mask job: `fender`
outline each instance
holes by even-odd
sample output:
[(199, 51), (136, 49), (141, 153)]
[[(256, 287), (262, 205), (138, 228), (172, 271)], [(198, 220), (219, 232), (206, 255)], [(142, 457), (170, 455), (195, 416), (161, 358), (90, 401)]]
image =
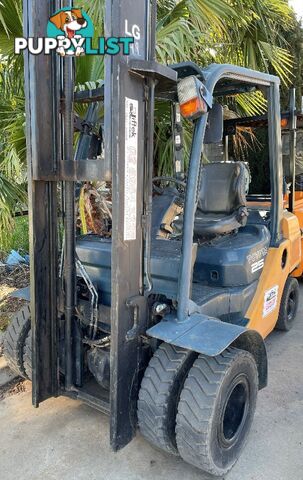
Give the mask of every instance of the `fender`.
[(147, 330), (147, 334), (152, 337), (170, 344), (202, 354), (213, 357), (219, 355), (227, 348), (231, 346), (248, 351), (253, 355), (257, 365), (259, 377), (259, 389), (264, 388), (267, 384), (267, 355), (264, 340), (258, 332), (241, 326), (223, 322), (218, 319), (201, 314), (192, 314), (185, 321), (179, 322), (175, 316), (171, 315), (166, 316), (160, 323)]

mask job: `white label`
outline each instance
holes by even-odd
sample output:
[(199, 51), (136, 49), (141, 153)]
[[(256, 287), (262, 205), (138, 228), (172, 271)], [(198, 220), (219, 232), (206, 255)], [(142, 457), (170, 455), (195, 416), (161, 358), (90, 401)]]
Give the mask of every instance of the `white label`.
[(125, 124), (125, 179), (124, 230), (124, 241), (131, 241), (136, 240), (137, 220), (137, 183), (138, 147), (138, 101), (130, 99), (126, 97)]
[(264, 264), (264, 259), (263, 259), (256, 262), (251, 265), (251, 272), (254, 273), (263, 268)]
[(263, 313), (263, 317), (265, 317), (276, 309), (278, 300), (278, 286), (275, 286), (265, 292), (264, 299)]
[(175, 163), (176, 173), (181, 173), (181, 161), (178, 161), (178, 159)]
[(135, 24), (131, 24), (133, 25), (129, 26), (128, 19), (127, 18), (125, 21), (125, 33), (127, 36), (134, 37), (135, 40), (140, 40), (141, 38), (141, 31), (139, 26)]
[(140, 56), (140, 46), (141, 34), (141, 30), (139, 26), (135, 24), (129, 24), (128, 19), (126, 19), (125, 22), (125, 32), (126, 36), (133, 37), (134, 39), (134, 43), (130, 45), (130, 50), (132, 55), (135, 56)]
[[(261, 260), (262, 257), (266, 257), (267, 253), (268, 253), (268, 249), (265, 247), (247, 256), (247, 259), (250, 264), (254, 263), (252, 262), (256, 262), (260, 260)], [(263, 259), (264, 261), (264, 258)]]
[(178, 146), (182, 145), (181, 144), (181, 137), (180, 135), (176, 135), (175, 140), (175, 144)]

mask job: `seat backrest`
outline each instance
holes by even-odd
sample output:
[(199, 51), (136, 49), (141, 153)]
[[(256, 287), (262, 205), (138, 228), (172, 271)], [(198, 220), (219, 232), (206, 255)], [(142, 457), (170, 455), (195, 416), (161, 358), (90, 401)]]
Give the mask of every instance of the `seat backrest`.
[(198, 209), (204, 213), (222, 213), (227, 215), (237, 210), (241, 207), (246, 205), (246, 192), (247, 168), (243, 162), (213, 162), (203, 166), (202, 172), (201, 185), (198, 203)]

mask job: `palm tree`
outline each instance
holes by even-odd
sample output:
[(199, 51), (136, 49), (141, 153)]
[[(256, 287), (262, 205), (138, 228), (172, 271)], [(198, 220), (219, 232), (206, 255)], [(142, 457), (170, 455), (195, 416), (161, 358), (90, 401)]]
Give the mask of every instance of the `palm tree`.
[(22, 58), (14, 56), (13, 47), (13, 38), (22, 35), (22, 15), (21, 2), (0, 2), (0, 43), (1, 47), (0, 54), (0, 176), (0, 245), (5, 246), (9, 240), (9, 236), (12, 231), (13, 223), (13, 215), (26, 204), (26, 181), (25, 152), (26, 148), (25, 141), (25, 106), (23, 86), (23, 65)]
[[(292, 80), (293, 58), (286, 38), (297, 28), (287, 0), (158, 0), (157, 49), (157, 57), (160, 62), (169, 64), (190, 59), (203, 66), (213, 62), (228, 62), (264, 71), (274, 72), (279, 75), (285, 84)], [(24, 189), (22, 188), (25, 172), (25, 128), (22, 58), (14, 56), (13, 51), (14, 38), (22, 35), (22, 0), (0, 0), (0, 188), (1, 192), (1, 180), (6, 186), (6, 194), (0, 198), (0, 241), (2, 232), (12, 224), (11, 216), (16, 204), (23, 202)], [(171, 165), (171, 134), (168, 124), (168, 113), (167, 106), (157, 104), (158, 120), (156, 128), (156, 154), (158, 158), (158, 173), (169, 172)], [(84, 84), (92, 85), (103, 77), (103, 64), (99, 58), (83, 57), (77, 61), (77, 82), (80, 89)], [(75, 4), (86, 9), (96, 27), (96, 36), (103, 35), (104, 1), (86, 0), (76, 0)], [(238, 109), (251, 113), (263, 110), (264, 102), (258, 95), (239, 97)]]

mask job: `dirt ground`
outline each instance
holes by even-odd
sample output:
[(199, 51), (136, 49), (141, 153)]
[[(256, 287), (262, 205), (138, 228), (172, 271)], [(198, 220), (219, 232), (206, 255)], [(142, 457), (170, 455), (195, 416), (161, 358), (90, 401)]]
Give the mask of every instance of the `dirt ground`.
[[(210, 477), (193, 468), (178, 458), (173, 457), (151, 447), (139, 434), (127, 447), (117, 454), (113, 453), (109, 446), (109, 419), (80, 402), (61, 397), (44, 402), (39, 409), (34, 409), (31, 404), (31, 384), (17, 379), (3, 391), (0, 403), (0, 476), (1, 480), (82, 480), (155, 480), (210, 480)], [(301, 285), (301, 305), (296, 326), (290, 333), (274, 332), (266, 341), (269, 360), (269, 386), (259, 393), (257, 409), (250, 437), (239, 461), (227, 477), (227, 480), (303, 480), (303, 304), (303, 285)]]
[(29, 285), (29, 266), (23, 265), (15, 268), (1, 267), (0, 265), (0, 331), (5, 331), (7, 327), (12, 316), (23, 306), (25, 302), (21, 300), (10, 297), (10, 294), (17, 290), (25, 287)]

